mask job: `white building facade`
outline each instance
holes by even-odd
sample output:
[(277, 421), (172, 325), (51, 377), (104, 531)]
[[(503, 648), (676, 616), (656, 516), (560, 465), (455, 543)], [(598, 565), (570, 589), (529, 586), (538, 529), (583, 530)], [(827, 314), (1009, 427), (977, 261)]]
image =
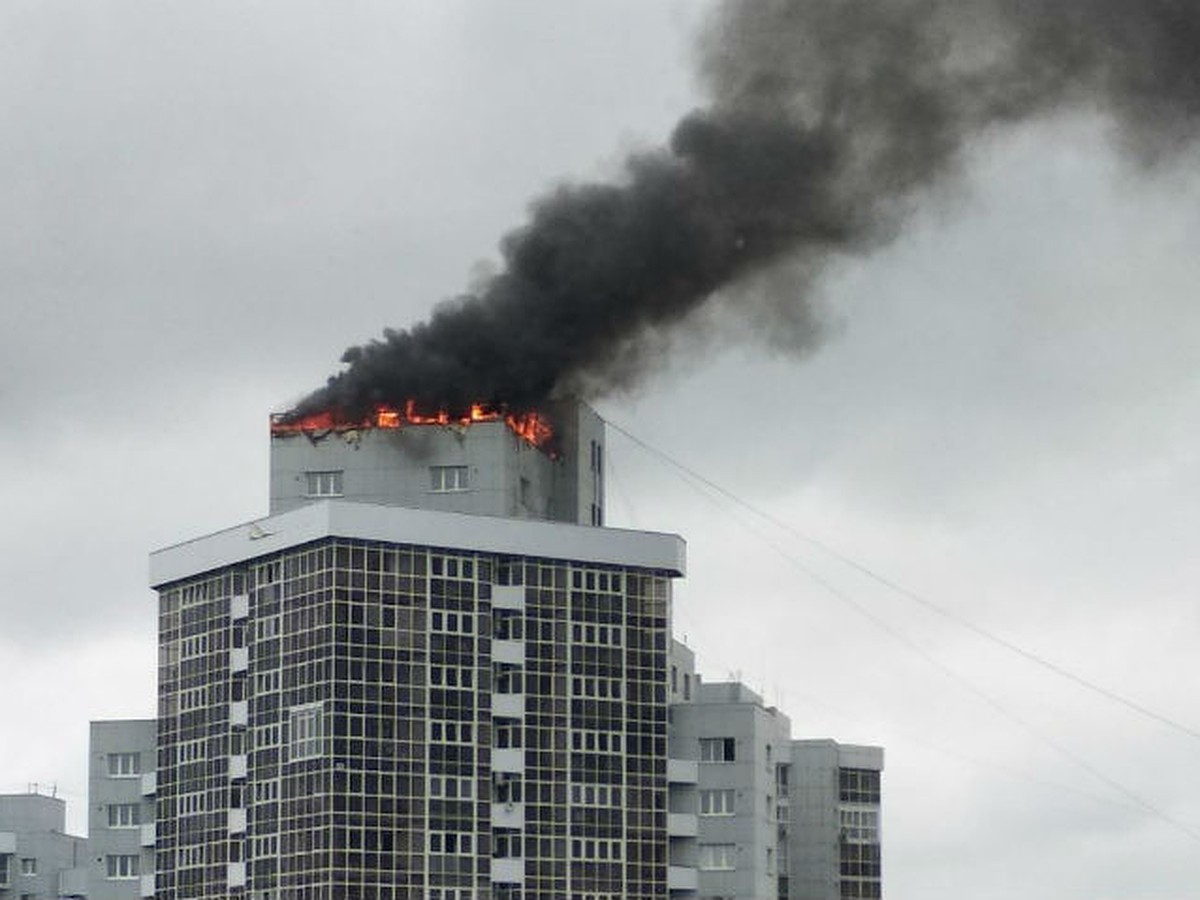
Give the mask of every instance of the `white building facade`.
[(88, 895), (91, 900), (126, 900), (154, 896), (154, 848), (156, 837), (156, 720), (152, 719), (96, 721), (90, 723), (89, 745), (88, 876)]
[(21, 900), (25, 898), (83, 898), (87, 896), (87, 839), (65, 833), (66, 806), (62, 799), (34, 791), (25, 794), (0, 794), (0, 900)]
[[(696, 867), (696, 895), (703, 900), (836, 900), (882, 897), (880, 816), (883, 751), (877, 747), (838, 744), (831, 740), (792, 740), (790, 720), (776, 708), (765, 705), (759, 695), (739, 682), (701, 682), (690, 650), (675, 641), (669, 657), (671, 691), (670, 756), (695, 761), (694, 809), (698, 817), (694, 842), (672, 839), (673, 862)], [(687, 812), (690, 797), (673, 787), (672, 811)]]

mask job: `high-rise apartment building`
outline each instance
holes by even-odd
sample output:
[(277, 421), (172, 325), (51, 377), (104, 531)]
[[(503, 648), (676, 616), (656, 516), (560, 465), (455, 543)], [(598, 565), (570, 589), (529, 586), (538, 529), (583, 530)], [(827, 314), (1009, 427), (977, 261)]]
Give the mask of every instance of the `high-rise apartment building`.
[(304, 434), (279, 430), (273, 439), (272, 502), (277, 514), (153, 553), (150, 573), (159, 597), (157, 896), (165, 898), (286, 898), (290, 900), (660, 899), (668, 892), (667, 670), (672, 580), (684, 573), (684, 543), (676, 536), (565, 523), (602, 521), (603, 434), (590, 427), (567, 427), (551, 451), (508, 423), (494, 421)]
[(684, 545), (677, 536), (604, 528), (603, 422), (584, 406), (557, 409), (553, 437), (545, 420), (481, 414), (451, 422), (384, 410), (353, 427), (315, 419), (272, 426), (270, 516), (153, 553), (150, 578), (159, 595), (159, 683), (156, 768), (147, 751), (129, 755), (155, 723), (93, 725), (94, 896), (266, 900), (833, 900), (879, 896), (879, 748), (792, 740), (788, 718), (740, 683), (702, 683), (691, 649), (671, 639), (671, 582), (684, 573)]

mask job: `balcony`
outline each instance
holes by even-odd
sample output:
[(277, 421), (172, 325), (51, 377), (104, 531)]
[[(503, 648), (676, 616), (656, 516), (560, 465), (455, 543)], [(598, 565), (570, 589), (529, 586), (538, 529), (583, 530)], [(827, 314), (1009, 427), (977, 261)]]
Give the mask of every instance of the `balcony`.
[(141, 777), (141, 793), (143, 797), (151, 797), (155, 795), (157, 790), (157, 774), (155, 770), (151, 772), (143, 773)]
[(492, 641), (492, 662), (519, 665), (525, 664), (525, 646), (524, 641), (508, 639), (497, 639)]
[(513, 694), (493, 693), (492, 698), (492, 717), (503, 718), (523, 719), (525, 709), (524, 694)]
[(244, 834), (247, 827), (247, 813), (245, 808), (231, 808), (228, 810), (227, 823), (228, 834)]
[(493, 749), (491, 767), (493, 772), (498, 773), (523, 774), (524, 770), (524, 750), (519, 748), (507, 748), (503, 749)]
[(694, 837), (698, 835), (698, 816), (690, 813), (668, 813), (668, 837)]
[(491, 879), (492, 883), (512, 884), (523, 885), (524, 881), (524, 858), (515, 858), (502, 857), (491, 859)]
[(246, 754), (230, 755), (228, 761), (228, 772), (230, 780), (246, 778), (248, 769), (247, 758)]
[(673, 891), (694, 891), (698, 889), (698, 873), (695, 868), (679, 866), (668, 866), (668, 890)]
[(492, 804), (491, 815), (491, 823), (493, 828), (510, 829), (520, 829), (524, 827), (524, 804), (513, 802), (497, 802)]
[(244, 672), (248, 670), (249, 660), (249, 649), (244, 647), (238, 648), (230, 648), (228, 652), (229, 671), (232, 673)]
[(144, 848), (154, 847), (156, 842), (156, 824), (152, 822), (140, 825), (140, 846)]
[(88, 871), (86, 867), (80, 867), (59, 871), (57, 880), (58, 882), (57, 893), (58, 898), (86, 898), (88, 893)]
[(244, 887), (246, 884), (246, 868), (244, 862), (236, 862), (232, 863), (227, 863), (227, 886), (231, 888)]
[(234, 620), (245, 618), (249, 615), (249, 596), (246, 594), (237, 594), (232, 597), (230, 603), (230, 610), (231, 618)]
[(153, 898), (155, 895), (156, 886), (154, 873), (147, 873), (140, 876), (140, 897), (145, 898)]
[(248, 724), (248, 701), (243, 700), (239, 701), (234, 701), (229, 704), (229, 723), (231, 727), (246, 727)]
[(492, 597), (491, 602), (494, 609), (508, 609), (521, 611), (525, 610), (525, 591), (524, 586), (493, 586), (492, 591)]
[(697, 784), (699, 771), (697, 760), (668, 759), (667, 766), (667, 772), (668, 782), (676, 784)]

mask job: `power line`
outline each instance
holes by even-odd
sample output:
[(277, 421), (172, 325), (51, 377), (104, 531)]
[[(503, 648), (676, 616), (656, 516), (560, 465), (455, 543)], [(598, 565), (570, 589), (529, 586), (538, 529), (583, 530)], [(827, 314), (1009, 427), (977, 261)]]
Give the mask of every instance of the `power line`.
[(875, 571), (866, 565), (818, 540), (801, 532), (788, 523), (746, 501), (660, 450), (650, 445), (619, 425), (609, 422), (610, 426), (639, 446), (757, 516), (889, 589), (1006, 650), (1085, 689), (1196, 740), (1200, 740), (1200, 730), (1192, 728), (1082, 676), (976, 624), (913, 590), (903, 586)]
[[(1142, 810), (1172, 826), (1199, 843), (1200, 834), (1154, 805), (1095, 767), (1060, 743), (1043, 734), (1031, 724), (974, 684), (960, 673), (933, 657), (908, 637), (881, 619), (860, 603), (812, 570), (787, 550), (757, 529), (742, 521), (741, 524), (757, 536), (775, 552), (814, 582), (945, 675), (959, 684), (999, 714), (1018, 725), (1035, 738), (1130, 801)], [(779, 526), (784, 524), (725, 489), (610, 421), (609, 425), (635, 443), (685, 474), (760, 517)], [(785, 526), (785, 530), (795, 534), (793, 529)], [(978, 633), (987, 635), (981, 628)], [(1086, 680), (1080, 679), (1080, 683), (1087, 684)]]

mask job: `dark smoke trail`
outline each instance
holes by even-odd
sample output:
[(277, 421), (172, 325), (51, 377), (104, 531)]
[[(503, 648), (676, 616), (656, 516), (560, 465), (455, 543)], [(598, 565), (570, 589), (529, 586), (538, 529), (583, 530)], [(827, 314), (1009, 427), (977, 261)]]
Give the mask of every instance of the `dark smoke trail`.
[[(954, 174), (965, 144), (988, 129), (1071, 106), (1106, 112), (1123, 147), (1150, 161), (1193, 139), (1200, 114), (1200, 2), (1181, 0), (746, 0), (721, 6), (702, 40), (702, 70), (712, 102), (681, 120), (665, 149), (629, 158), (623, 184), (562, 187), (533, 203), (529, 222), (502, 241), (503, 270), (478, 291), (438, 308), (428, 321), (344, 353), (345, 370), (299, 405), (298, 414), (330, 409), (355, 417), (377, 404), (416, 400), (420, 408), (460, 410), (475, 400), (525, 410), (564, 392), (595, 396), (631, 383), (652, 364), (662, 330), (685, 319), (719, 290), (778, 262), (800, 260), (811, 271), (834, 254), (861, 252), (891, 237), (923, 190)], [(812, 322), (802, 288), (770, 301), (788, 305), (789, 321)]]

